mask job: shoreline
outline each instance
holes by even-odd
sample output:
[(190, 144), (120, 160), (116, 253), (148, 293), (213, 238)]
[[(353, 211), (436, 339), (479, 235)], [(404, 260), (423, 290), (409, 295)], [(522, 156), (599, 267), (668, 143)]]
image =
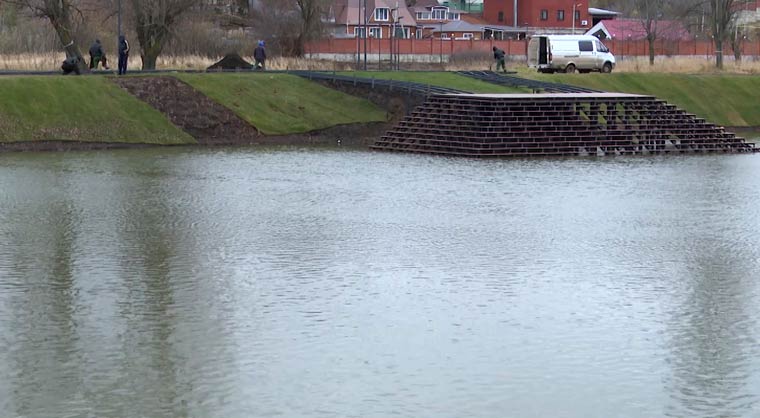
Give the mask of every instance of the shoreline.
[(259, 136), (254, 139), (228, 139), (192, 144), (157, 144), (139, 143), (56, 140), (8, 142), (0, 142), (0, 153), (38, 152), (92, 151), (97, 150), (130, 149), (174, 147), (191, 147), (212, 148), (226, 146), (260, 146), (283, 145), (299, 146), (312, 145), (337, 145), (361, 148), (367, 148), (391, 126), (389, 123), (375, 122), (340, 125), (320, 130), (299, 134), (294, 134), (267, 136)]

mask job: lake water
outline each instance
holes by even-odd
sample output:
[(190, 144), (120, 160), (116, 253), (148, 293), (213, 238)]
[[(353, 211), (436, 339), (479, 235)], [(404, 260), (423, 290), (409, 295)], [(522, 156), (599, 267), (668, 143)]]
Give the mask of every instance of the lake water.
[(760, 416), (760, 155), (485, 161), (317, 148), (191, 149), (187, 148), (70, 153), (0, 154), (0, 417), (521, 417)]

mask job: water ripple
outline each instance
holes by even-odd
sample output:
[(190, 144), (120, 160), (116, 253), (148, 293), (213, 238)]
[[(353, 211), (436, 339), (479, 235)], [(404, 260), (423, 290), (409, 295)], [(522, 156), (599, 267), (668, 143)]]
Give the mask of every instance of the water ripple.
[(0, 416), (154, 416), (499, 416), (505, 411), (517, 416), (755, 416), (760, 410), (759, 287), (755, 276), (760, 267), (760, 162), (753, 156), (523, 160), (483, 161), (348, 151), (274, 147), (262, 149), (150, 150), (4, 156), (0, 161), (0, 395)]

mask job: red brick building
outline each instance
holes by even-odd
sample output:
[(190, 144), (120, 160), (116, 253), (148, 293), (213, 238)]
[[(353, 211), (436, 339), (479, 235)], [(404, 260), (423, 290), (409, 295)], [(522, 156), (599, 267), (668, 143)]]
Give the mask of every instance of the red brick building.
[[(484, 0), (484, 18), (491, 25), (504, 25), (531, 28), (546, 28), (571, 29), (575, 27), (577, 33), (585, 33), (591, 26), (591, 18), (588, 11), (589, 7), (589, 0)], [(513, 12), (517, 8), (517, 15)]]

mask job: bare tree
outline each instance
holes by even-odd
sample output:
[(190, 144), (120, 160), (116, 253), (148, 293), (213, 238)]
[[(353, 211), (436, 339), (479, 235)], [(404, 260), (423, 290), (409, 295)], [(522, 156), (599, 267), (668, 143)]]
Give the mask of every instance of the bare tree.
[(710, 0), (710, 4), (712, 15), (712, 30), (715, 44), (716, 62), (716, 67), (722, 70), (724, 59), (724, 45), (730, 42), (733, 46), (735, 55), (738, 51), (739, 55), (736, 55), (737, 60), (741, 58), (741, 40), (736, 39), (739, 35), (736, 25), (739, 14), (743, 7), (749, 1), (745, 0)]
[(655, 56), (655, 42), (658, 38), (660, 22), (664, 7), (665, 0), (635, 0), (633, 5), (643, 28), (645, 32), (648, 45), (649, 59), (649, 64), (654, 66)]
[(743, 16), (741, 14), (749, 4), (750, 8), (750, 13), (756, 11), (752, 8), (757, 4), (751, 0), (739, 0), (737, 7), (737, 15), (733, 20), (733, 34), (731, 37), (731, 44), (736, 62), (740, 62), (742, 59), (742, 50), (746, 37), (746, 21), (744, 21), (745, 29), (741, 30)]
[(321, 18), (326, 11), (327, 4), (327, 0), (295, 0), (297, 5), (300, 17), (300, 30), (296, 39), (293, 50), (294, 55), (299, 56), (303, 56), (306, 42), (321, 34), (322, 24)]
[(30, 10), (35, 16), (47, 19), (55, 31), (63, 47), (67, 58), (77, 58), (78, 66), (80, 72), (89, 72), (87, 64), (84, 60), (80, 49), (74, 38), (75, 28), (75, 22), (77, 18), (82, 18), (82, 13), (74, 2), (78, 0), (4, 0), (10, 4), (15, 4)]
[(142, 69), (155, 69), (157, 59), (164, 47), (178, 18), (194, 6), (198, 4), (200, 0), (131, 0), (135, 30), (141, 49)]
[(261, 0), (254, 10), (254, 20), (259, 32), (264, 32), (265, 36), (273, 39), (283, 55), (298, 56), (304, 56), (306, 42), (319, 37), (323, 32), (322, 18), (326, 15), (329, 5), (329, 0), (296, 0), (292, 2), (284, 2), (280, 0)]
[(632, 0), (633, 13), (637, 15), (646, 34), (646, 38), (648, 43), (649, 61), (650, 65), (654, 65), (655, 53), (655, 41), (668, 32), (677, 33), (681, 27), (677, 22), (683, 22), (687, 17), (691, 15), (700, 7), (701, 1), (697, 0)]

